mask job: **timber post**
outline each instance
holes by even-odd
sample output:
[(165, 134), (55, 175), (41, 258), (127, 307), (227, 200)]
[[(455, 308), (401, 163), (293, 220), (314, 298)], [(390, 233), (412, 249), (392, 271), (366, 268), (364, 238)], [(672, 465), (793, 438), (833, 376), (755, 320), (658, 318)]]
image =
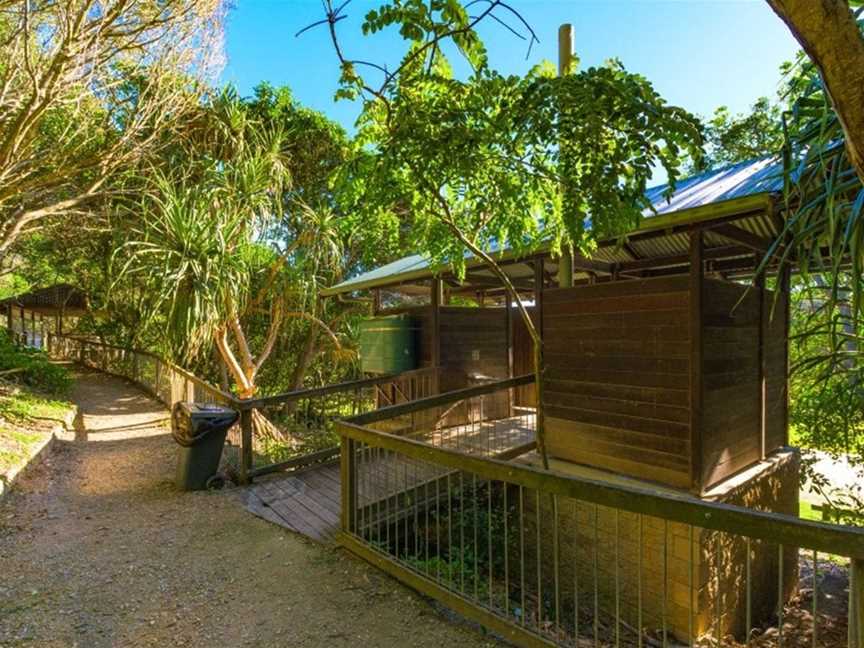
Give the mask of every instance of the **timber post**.
[[(431, 335), (432, 339), (431, 350), (431, 364), (436, 370), (440, 369), (441, 363), (440, 331), (441, 327), (440, 320), (440, 310), (442, 286), (440, 278), (433, 278), (431, 284), (431, 296), (430, 294), (432, 328)], [(440, 381), (440, 371), (437, 370), (435, 390), (437, 392), (440, 386), (437, 381)]]
[[(512, 310), (512, 301), (510, 295), (505, 292), (504, 300), (505, 310), (505, 319), (507, 346), (507, 377), (512, 379), (514, 368), (514, 342), (513, 340), (514, 332)], [(515, 391), (511, 387), (508, 391), (509, 416), (514, 416), (515, 396)]]
[(690, 232), (690, 264), (689, 287), (690, 329), (690, 366), (689, 370), (690, 412), (689, 420), (691, 444), (690, 463), (690, 479), (691, 489), (700, 494), (703, 484), (702, 437), (702, 407), (703, 403), (702, 376), (703, 345), (702, 340), (702, 325), (704, 277), (704, 258), (703, 235), (701, 230), (695, 230)]
[[(558, 68), (559, 76), (563, 76), (569, 72), (572, 65), (574, 46), (574, 39), (573, 24), (566, 23), (559, 26), (558, 35)], [(558, 287), (573, 287), (573, 266), (572, 249), (562, 250), (561, 256), (558, 261)]]
[(357, 494), (355, 486), (356, 467), (355, 458), (355, 441), (346, 436), (342, 436), (340, 444), (340, 465), (341, 509), (341, 520), (342, 532), (351, 533), (355, 530), (355, 518), (357, 507)]
[(250, 484), (251, 479), (250, 474), (252, 466), (252, 409), (247, 407), (243, 407), (240, 412), (240, 424), (241, 432), (240, 445), (239, 478), (242, 485)]
[[(767, 386), (766, 373), (767, 373), (765, 348), (767, 337), (766, 327), (770, 325), (770, 308), (767, 304), (765, 282), (765, 273), (760, 273), (755, 279), (755, 286), (758, 291), (759, 309), (759, 318), (758, 341), (757, 376), (759, 388), (760, 402), (759, 428), (760, 432), (760, 459), (764, 461), (767, 455)], [(759, 263), (758, 254), (754, 260), (757, 268)], [(766, 318), (766, 309), (768, 311)]]
[(853, 557), (850, 561), (849, 596), (849, 634), (848, 643), (850, 648), (864, 648), (864, 559)]

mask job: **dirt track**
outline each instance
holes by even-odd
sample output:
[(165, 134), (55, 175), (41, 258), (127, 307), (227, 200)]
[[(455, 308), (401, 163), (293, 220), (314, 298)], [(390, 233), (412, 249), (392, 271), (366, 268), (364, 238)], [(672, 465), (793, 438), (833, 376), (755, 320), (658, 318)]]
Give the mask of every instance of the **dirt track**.
[(327, 549), (254, 517), (243, 510), (235, 493), (177, 493), (172, 484), (174, 446), (164, 421), (168, 413), (123, 381), (88, 371), (79, 375), (73, 397), (85, 415), (79, 431), (58, 443), (52, 457), (25, 480), (0, 506), (0, 646), (77, 647), (128, 646), (359, 646), (474, 647), (499, 645), (468, 628), (456, 626), (443, 619), (428, 603), (379, 572), (339, 550)]

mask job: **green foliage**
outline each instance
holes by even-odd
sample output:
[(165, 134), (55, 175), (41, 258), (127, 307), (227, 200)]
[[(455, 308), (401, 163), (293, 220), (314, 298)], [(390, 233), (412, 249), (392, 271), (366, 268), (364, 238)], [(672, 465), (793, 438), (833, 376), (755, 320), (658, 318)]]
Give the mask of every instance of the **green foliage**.
[[(668, 177), (667, 196), (671, 196), (680, 170), (680, 156), (683, 151), (699, 160), (702, 154), (700, 125), (694, 116), (682, 109), (668, 105), (643, 76), (627, 72), (619, 62), (612, 61), (605, 66), (571, 73), (557, 79), (550, 79), (560, 112), (560, 118), (550, 114), (553, 138), (546, 145), (560, 142), (560, 165), (556, 171), (560, 175), (565, 199), (562, 212), (550, 229), (556, 234), (556, 243), (586, 249), (599, 239), (620, 234), (637, 226), (644, 212), (652, 208), (645, 196), (646, 185), (657, 167), (663, 167)], [(563, 228), (567, 234), (558, 233)]]
[(215, 195), (229, 189), (202, 182), (189, 186), (175, 184), (169, 179), (157, 176), (154, 181), (160, 194), (141, 205), (146, 217), (142, 227), (132, 233), (132, 239), (124, 251), (129, 253), (121, 275), (130, 280), (146, 282), (152, 292), (148, 324), (159, 314), (164, 313), (167, 321), (166, 337), (175, 356), (188, 361), (212, 338), (214, 328), (224, 323), (229, 303), (241, 302), (250, 282), (250, 274), (257, 269), (260, 253), (249, 239), (249, 226), (244, 216), (221, 208)]
[(68, 372), (64, 367), (51, 363), (46, 354), (42, 351), (28, 348), (18, 347), (11, 342), (7, 331), (3, 330), (0, 334), (0, 372), (5, 372), (3, 377), (8, 380), (13, 380), (49, 393), (60, 394), (66, 393), (71, 385), (71, 379)]
[[(626, 72), (618, 62), (557, 78), (550, 63), (538, 66), (523, 77), (502, 75), (489, 67), (485, 51), (463, 7), (457, 2), (394, 2), (368, 14), (363, 31), (372, 32), (395, 26), (409, 43), (400, 64), (376, 90), (357, 72), (358, 64), (343, 57), (342, 93), (364, 97), (353, 158), (341, 173), (350, 222), (388, 245), (399, 242), (462, 274), (467, 252), (493, 252), (506, 246), (520, 253), (535, 249), (542, 242), (550, 242), (553, 249), (576, 248), (589, 253), (597, 238), (629, 229), (647, 206), (643, 191), (656, 166), (664, 167), (672, 182), (677, 176), (681, 149), (699, 157), (698, 121), (686, 112), (666, 104), (643, 77)], [(455, 78), (442, 48), (444, 39), (454, 44), (473, 70), (466, 79)]]
[(288, 181), (287, 161), (282, 150), (282, 131), (278, 128), (265, 128), (246, 113), (240, 101), (229, 91), (216, 99), (209, 114), (211, 120), (201, 134), (210, 141), (208, 149), (186, 158), (184, 165), (170, 174), (155, 171), (145, 186), (146, 190), (139, 201), (126, 207), (131, 212), (142, 215), (141, 223), (134, 227), (128, 243), (118, 250), (121, 280), (145, 284), (151, 294), (145, 326), (151, 325), (160, 315), (165, 317), (165, 336), (173, 357), (187, 363), (199, 355), (218, 327), (224, 326), (230, 313), (242, 310), (250, 296), (254, 274), (265, 272), (275, 262), (275, 255), (265, 246), (256, 244), (255, 237), (262, 225), (278, 207), (282, 188)]
[(732, 114), (726, 105), (717, 108), (705, 127), (706, 153), (701, 165), (691, 165), (691, 171), (696, 171), (718, 167), (772, 155), (780, 155), (784, 142), (782, 111), (780, 105), (771, 101), (768, 97), (759, 97), (751, 107), (750, 112), (741, 114)]
[[(852, 318), (857, 321), (864, 307), (862, 278), (864, 270), (864, 188), (847, 155), (843, 128), (826, 91), (821, 77), (813, 63), (801, 55), (792, 73), (788, 86), (793, 99), (788, 121), (784, 151), (784, 201), (790, 214), (780, 240), (786, 243), (785, 249), (777, 255), (784, 264), (796, 263), (805, 277), (815, 274), (821, 275), (829, 288), (824, 295), (833, 305), (847, 307)], [(829, 331), (832, 336), (841, 337), (845, 334), (842, 327)], [(864, 31), (864, 19), (858, 22)]]

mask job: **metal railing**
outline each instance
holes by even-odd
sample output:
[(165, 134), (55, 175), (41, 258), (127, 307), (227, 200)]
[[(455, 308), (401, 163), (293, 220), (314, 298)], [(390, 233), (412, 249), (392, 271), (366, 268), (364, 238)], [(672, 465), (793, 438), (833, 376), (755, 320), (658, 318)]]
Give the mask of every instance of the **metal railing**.
[(229, 432), (224, 458), (240, 482), (247, 483), (256, 476), (279, 471), (295, 470), (319, 463), (339, 459), (339, 439), (335, 429), (336, 420), (369, 411), (381, 406), (401, 403), (437, 393), (437, 369), (423, 369), (395, 375), (356, 380), (312, 389), (305, 389), (263, 398), (241, 399), (210, 384), (182, 368), (149, 352), (130, 349), (79, 336), (48, 334), (48, 351), (54, 357), (78, 362), (85, 366), (128, 379), (171, 409), (179, 400), (221, 404), (241, 412), (239, 424)]
[[(408, 402), (437, 393), (437, 369), (427, 368), (391, 375), (355, 380), (316, 388), (299, 390), (268, 397), (239, 401), (237, 406), (241, 411), (241, 428), (250, 428), (246, 436), (252, 440), (259, 450), (246, 458), (247, 473), (250, 478), (277, 471), (294, 470), (325, 462), (338, 460), (340, 448), (336, 425), (338, 420), (371, 411), (383, 406)], [(253, 435), (254, 426), (259, 431)]]
[[(692, 495), (540, 469), (515, 429), (532, 429), (532, 413), (506, 411), (504, 393), (529, 379), (524, 377), (374, 411), (341, 423), (342, 545), (404, 582), (520, 646), (844, 646), (864, 648), (864, 531), (699, 499)], [(797, 471), (797, 455), (789, 451), (776, 465)], [(846, 592), (836, 579), (849, 578)], [(799, 586), (799, 560), (804, 575)]]

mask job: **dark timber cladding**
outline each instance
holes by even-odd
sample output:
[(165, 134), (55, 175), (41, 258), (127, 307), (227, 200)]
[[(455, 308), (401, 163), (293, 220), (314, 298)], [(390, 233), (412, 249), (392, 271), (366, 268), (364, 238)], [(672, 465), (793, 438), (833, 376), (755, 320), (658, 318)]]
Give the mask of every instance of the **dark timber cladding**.
[(689, 365), (690, 346), (688, 277), (684, 276), (547, 290), (544, 297), (545, 397), (547, 443), (550, 455), (684, 488), (689, 487), (690, 452)]
[[(786, 294), (775, 301), (773, 293), (744, 285), (705, 277), (695, 271), (688, 275), (549, 290), (544, 294), (545, 400), (548, 449), (552, 456), (699, 492), (760, 460), (763, 444), (767, 453), (782, 446), (786, 404), (785, 381), (786, 342), (783, 333), (786, 309)], [(699, 240), (693, 244), (693, 268), (702, 267)], [(760, 337), (764, 342), (764, 360), (760, 361)], [(762, 374), (765, 380), (763, 426)]]

